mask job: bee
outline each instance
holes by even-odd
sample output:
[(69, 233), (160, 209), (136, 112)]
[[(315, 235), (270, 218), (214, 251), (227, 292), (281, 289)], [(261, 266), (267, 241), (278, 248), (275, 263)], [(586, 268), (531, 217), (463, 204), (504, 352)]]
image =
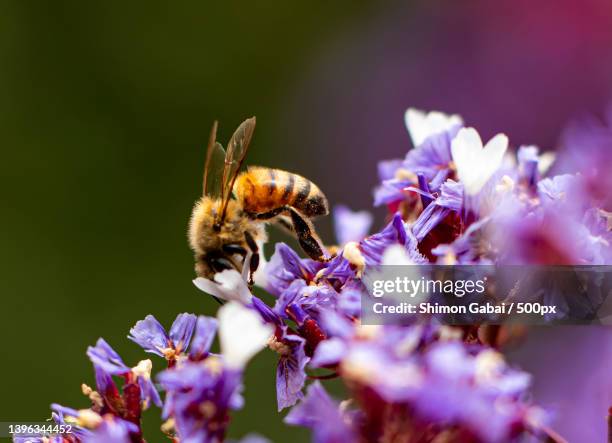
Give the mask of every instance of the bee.
[[(266, 223), (277, 223), (294, 233), (301, 247), (308, 256), (315, 260), (326, 261), (330, 259), (313, 226), (311, 219), (328, 214), (329, 208), (327, 198), (316, 185), (302, 176), (281, 170), (262, 167), (249, 167), (245, 172), (240, 172), (253, 135), (256, 119), (252, 117), (241, 123), (230, 139), (226, 151), (216, 139), (217, 121), (214, 122), (209, 138), (203, 178), (203, 195), (194, 206), (189, 225), (189, 242), (195, 257), (195, 271), (198, 276), (210, 279), (217, 273), (227, 269), (234, 269), (242, 273), (248, 271), (249, 285), (253, 285), (253, 275), (260, 263), (260, 247), (267, 239), (265, 227)], [(248, 269), (243, 269), (248, 257)]]

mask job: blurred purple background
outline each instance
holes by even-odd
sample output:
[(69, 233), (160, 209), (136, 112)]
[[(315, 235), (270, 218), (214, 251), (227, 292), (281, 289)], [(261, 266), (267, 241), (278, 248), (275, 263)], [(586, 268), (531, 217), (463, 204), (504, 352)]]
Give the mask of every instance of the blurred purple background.
[[(316, 54), (310, 66), (296, 78), (296, 94), (287, 97), (285, 130), (278, 133), (277, 144), (291, 151), (292, 167), (319, 179), (326, 189), (332, 202), (343, 201), (353, 206), (370, 206), (371, 200), (365, 200), (376, 182), (375, 165), (380, 159), (402, 156), (410, 146), (403, 122), (403, 113), (408, 106), (461, 114), (468, 125), (476, 127), (485, 139), (504, 131), (513, 145), (536, 144), (545, 149), (554, 149), (561, 131), (569, 120), (585, 112), (600, 113), (612, 98), (612, 2), (605, 0), (494, 1), (477, 0), (468, 2), (438, 1), (411, 3), (397, 2), (394, 6), (375, 12), (341, 32)], [(330, 179), (339, 163), (350, 172)], [(312, 163), (313, 156), (321, 161)]]
[[(408, 106), (461, 114), (468, 125), (476, 127), (486, 140), (497, 132), (507, 133), (513, 146), (534, 143), (547, 150), (555, 149), (563, 129), (568, 122), (584, 113), (602, 113), (612, 99), (612, 2), (604, 0), (572, 1), (496, 1), (478, 0), (468, 2), (434, 1), (415, 4), (398, 2), (393, 6), (372, 14), (339, 33), (322, 51), (314, 56), (312, 63), (296, 80), (296, 93), (286, 98), (286, 119), (275, 143), (291, 152), (285, 160), (287, 168), (297, 170), (319, 182), (333, 204), (345, 203), (356, 209), (371, 208), (371, 191), (376, 183), (376, 163), (383, 159), (403, 156), (410, 146), (402, 115)], [(612, 330), (598, 327), (536, 328), (520, 348), (509, 353), (512, 361), (535, 374), (534, 399), (555, 411), (555, 428), (570, 441), (605, 441), (607, 408), (612, 404)], [(331, 235), (325, 220), (322, 227)]]

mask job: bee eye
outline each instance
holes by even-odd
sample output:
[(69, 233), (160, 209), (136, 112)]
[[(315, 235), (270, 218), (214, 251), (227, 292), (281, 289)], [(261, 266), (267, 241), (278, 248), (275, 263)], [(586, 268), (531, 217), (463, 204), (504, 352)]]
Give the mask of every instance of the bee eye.
[(220, 272), (227, 269), (234, 269), (234, 266), (231, 261), (226, 258), (222, 257), (214, 257), (216, 258), (209, 259), (209, 263), (212, 268), (215, 272)]
[(223, 251), (229, 254), (235, 254), (242, 255), (242, 256), (246, 255), (246, 249), (241, 246), (237, 244), (227, 244), (222, 246)]

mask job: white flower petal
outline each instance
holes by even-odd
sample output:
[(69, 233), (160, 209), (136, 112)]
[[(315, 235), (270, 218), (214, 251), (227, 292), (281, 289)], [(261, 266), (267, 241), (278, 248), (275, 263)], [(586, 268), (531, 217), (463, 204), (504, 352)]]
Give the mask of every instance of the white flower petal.
[(250, 302), (252, 295), (246, 282), (238, 271), (232, 269), (216, 273), (214, 277), (214, 281), (200, 277), (193, 280), (194, 285), (199, 289), (214, 296), (224, 300), (235, 300), (246, 304)]
[(237, 302), (229, 302), (222, 306), (218, 311), (219, 331), (219, 335), (221, 350), (225, 364), (234, 369), (242, 369), (253, 356), (267, 345), (269, 339), (273, 333), (273, 329), (271, 325), (264, 324), (257, 313)]
[(545, 175), (548, 171), (554, 162), (556, 158), (556, 154), (553, 152), (545, 152), (540, 155), (538, 166), (538, 171), (541, 175)]
[(508, 138), (503, 134), (498, 134), (494, 137), (483, 147), (481, 138), (474, 128), (462, 128), (453, 140), (451, 144), (451, 151), (454, 163), (457, 170), (458, 178), (463, 184), (467, 195), (476, 195), (491, 177), (499, 168), (504, 158), (508, 145)]
[(509, 141), (506, 135), (501, 133), (494, 136), (485, 146), (482, 152), (482, 156), (485, 160), (496, 164), (499, 166), (501, 163), (508, 146)]
[(381, 261), (383, 266), (394, 265), (413, 265), (415, 264), (410, 258), (405, 247), (399, 244), (395, 244), (388, 247), (384, 250)]
[(462, 118), (458, 115), (449, 115), (439, 112), (434, 111), (427, 113), (414, 108), (409, 108), (406, 112), (404, 117), (406, 126), (413, 142), (413, 146), (417, 147), (426, 139), (431, 136), (448, 130), (455, 126), (464, 124)]
[(257, 269), (255, 272), (253, 277), (255, 285), (261, 288), (267, 288), (267, 278), (266, 269), (268, 262), (266, 259), (264, 252), (264, 241), (260, 239), (257, 243), (259, 251), (259, 264)]

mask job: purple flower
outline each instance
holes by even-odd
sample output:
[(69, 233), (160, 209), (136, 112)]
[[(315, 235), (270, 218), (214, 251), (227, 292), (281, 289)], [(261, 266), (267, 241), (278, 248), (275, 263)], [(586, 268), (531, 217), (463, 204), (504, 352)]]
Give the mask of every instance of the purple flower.
[(275, 252), (266, 267), (267, 279), (267, 284), (266, 289), (274, 295), (279, 296), (289, 287), (294, 280), (298, 279), (308, 281), (312, 281), (320, 270), (324, 267), (323, 263), (318, 262), (308, 259), (301, 259), (290, 247), (283, 243), (278, 243), (275, 248)]
[[(479, 348), (470, 348), (458, 341), (432, 343), (432, 333), (422, 326), (405, 327), (385, 326), (364, 326), (353, 328), (352, 333), (344, 319), (328, 317), (326, 321), (335, 322), (336, 335), (319, 345), (311, 362), (313, 366), (335, 367), (358, 398), (371, 390), (377, 394), (384, 403), (404, 407), (406, 412), (414, 411), (419, 419), (434, 426), (458, 426), (469, 430), (484, 441), (501, 442), (514, 437), (537, 418), (541, 419), (543, 413), (523, 401), (530, 382), (528, 374), (508, 368), (500, 354), (495, 351)], [(377, 401), (372, 397), (368, 403), (362, 405), (366, 416), (376, 413)], [(388, 426), (382, 423), (382, 427), (369, 432), (383, 432)]]
[(379, 162), (377, 166), (379, 180), (383, 181), (388, 180), (394, 178), (397, 170), (402, 166), (403, 160), (401, 159), (393, 159), (389, 160), (384, 160)]
[(189, 355), (190, 359), (195, 360), (199, 360), (204, 358), (207, 356), (217, 331), (218, 326), (218, 322), (215, 318), (203, 316), (198, 316), (195, 327), (195, 331), (191, 345)]
[(309, 427), (313, 433), (313, 441), (316, 443), (341, 443), (357, 441), (355, 434), (349, 423), (349, 417), (341, 411), (340, 407), (327, 393), (320, 383), (317, 381), (309, 386), (306, 397), (296, 406), (292, 408), (288, 415), (285, 417), (284, 422), (291, 425)]
[(584, 197), (584, 191), (582, 182), (578, 176), (569, 174), (563, 174), (541, 180), (537, 185), (537, 194), (543, 207), (566, 212), (571, 211), (575, 217), (580, 213), (582, 213), (587, 203)]
[(341, 205), (334, 207), (333, 213), (336, 237), (340, 245), (344, 244), (350, 241), (359, 241), (366, 236), (372, 224), (373, 220), (372, 214), (366, 211), (361, 211), (357, 212), (351, 211), (348, 207)]
[(543, 208), (526, 216), (520, 214), (502, 219), (497, 219), (496, 223), (492, 225), (493, 231), (491, 240), (499, 252), (498, 261), (508, 264), (538, 264), (561, 265), (602, 264), (605, 248), (609, 248), (604, 239), (593, 235), (581, 221), (576, 219), (569, 213), (564, 213), (548, 208)]
[(167, 393), (163, 416), (165, 418), (172, 417), (175, 423), (175, 427), (181, 442), (205, 442), (220, 441), (224, 439), (230, 411), (242, 408), (244, 402), (240, 393), (242, 385), (240, 372), (226, 369), (218, 357), (211, 356), (200, 362), (187, 362), (179, 367), (167, 370), (159, 374), (158, 378)]
[(121, 358), (104, 339), (99, 338), (95, 347), (88, 347), (87, 354), (95, 367), (110, 375), (124, 375), (130, 372), (130, 368), (125, 365)]
[(382, 258), (384, 253), (390, 246), (399, 245), (404, 247), (410, 259), (416, 263), (422, 263), (425, 261), (417, 249), (417, 241), (411, 232), (407, 231), (400, 215), (396, 213), (389, 224), (380, 232), (369, 236), (358, 243), (348, 243), (342, 251), (342, 257), (346, 259), (352, 265), (358, 270), (358, 276), (360, 276), (366, 266), (377, 266), (382, 264)]
[(518, 150), (517, 154), (518, 164), (518, 171), (520, 179), (528, 186), (531, 187), (535, 186), (539, 179), (539, 169), (540, 159), (538, 154), (539, 150), (537, 146), (521, 146)]
[(436, 177), (441, 173), (448, 175), (452, 160), (451, 151), (451, 142), (458, 132), (461, 126), (454, 126), (448, 130), (428, 137), (423, 143), (416, 148), (408, 152), (401, 167), (416, 174), (422, 174), (430, 181), (435, 181)]
[(463, 205), (463, 186), (458, 182), (451, 180), (447, 180), (440, 188), (440, 195), (423, 211), (412, 225), (411, 230), (418, 242), (422, 241), (426, 236), (452, 212), (461, 213)]
[(397, 174), (402, 174), (402, 178), (395, 178), (384, 180), (374, 191), (374, 206), (389, 205), (403, 200), (407, 197), (404, 189), (416, 183), (417, 179), (417, 175), (400, 169)]
[(196, 323), (196, 315), (184, 313), (178, 315), (171, 327), (169, 335), (153, 315), (147, 315), (144, 320), (138, 321), (135, 326), (131, 329), (128, 338), (141, 346), (147, 352), (156, 354), (169, 360), (173, 360), (178, 355), (187, 349)]
[(442, 244), (432, 249), (432, 253), (439, 258), (438, 263), (450, 265), (453, 264), (490, 264), (492, 260), (484, 255), (487, 251), (487, 242), (485, 230), (489, 225), (492, 220), (488, 217), (477, 221), (470, 225), (461, 236), (456, 239), (450, 244)]
[(88, 443), (129, 443), (132, 441), (131, 436), (138, 437), (140, 434), (140, 428), (135, 424), (110, 414), (101, 415), (89, 409), (77, 410), (52, 403), (51, 407), (54, 412), (54, 417), (57, 417), (56, 423), (61, 424), (66, 424), (65, 416), (71, 418), (69, 423), (72, 424), (73, 435), (77, 437), (79, 442)]
[(452, 159), (451, 152), (451, 142), (458, 132), (462, 125), (462, 119), (456, 115), (449, 116), (436, 112), (427, 114), (414, 109), (410, 109), (406, 112), (405, 119), (407, 127), (415, 148), (408, 152), (404, 160), (390, 160), (379, 163), (378, 170), (381, 183), (374, 193), (374, 205), (391, 204), (406, 199), (405, 189), (417, 183), (417, 177), (420, 173), (429, 183), (432, 190), (437, 191), (442, 182), (450, 176)]
[(530, 382), (529, 376), (522, 372), (513, 370), (506, 365), (500, 354), (492, 350), (484, 350), (473, 355), (467, 352), (464, 346), (460, 342), (437, 343), (426, 353), (422, 362), (423, 368), (423, 379), (411, 403), (422, 416), (437, 423), (445, 423), (463, 425), (485, 441), (498, 442), (507, 441), (523, 430), (527, 423), (532, 423), (537, 417), (540, 422), (543, 418), (540, 410), (532, 407), (522, 401)]
[(302, 391), (306, 378), (305, 368), (310, 359), (306, 354), (305, 349), (306, 339), (294, 334), (289, 334), (285, 332), (280, 339), (272, 341), (271, 348), (279, 353), (280, 357), (277, 367), (276, 376), (276, 383), (278, 410), (280, 411), (285, 408), (294, 405), (297, 401), (303, 397)]
[(130, 432), (133, 432), (134, 427), (133, 423), (117, 419), (105, 419), (99, 427), (88, 437), (84, 439), (84, 443), (129, 443), (133, 440), (130, 439)]
[[(126, 386), (132, 384), (136, 382), (139, 387), (138, 391), (142, 403), (140, 407), (145, 410), (151, 402), (161, 407), (161, 399), (150, 378), (152, 365), (150, 360), (143, 360), (138, 365), (131, 369), (125, 365), (120, 357), (110, 346), (106, 341), (100, 338), (97, 342), (95, 347), (88, 347), (87, 354), (94, 365), (96, 377), (96, 382), (97, 388), (107, 403), (113, 403), (116, 401), (127, 401), (126, 399), (120, 400), (118, 389), (111, 376), (123, 376), (126, 380), (126, 385), (124, 388), (124, 395), (131, 395), (132, 390), (127, 390)], [(136, 410), (131, 413), (137, 414)]]
[(562, 135), (562, 147), (555, 164), (555, 171), (563, 173), (579, 173), (584, 185), (585, 193), (594, 201), (597, 206), (609, 209), (612, 202), (609, 191), (612, 187), (612, 175), (608, 172), (612, 161), (612, 107), (610, 107), (605, 118), (601, 120), (591, 116), (586, 116), (571, 123)]

